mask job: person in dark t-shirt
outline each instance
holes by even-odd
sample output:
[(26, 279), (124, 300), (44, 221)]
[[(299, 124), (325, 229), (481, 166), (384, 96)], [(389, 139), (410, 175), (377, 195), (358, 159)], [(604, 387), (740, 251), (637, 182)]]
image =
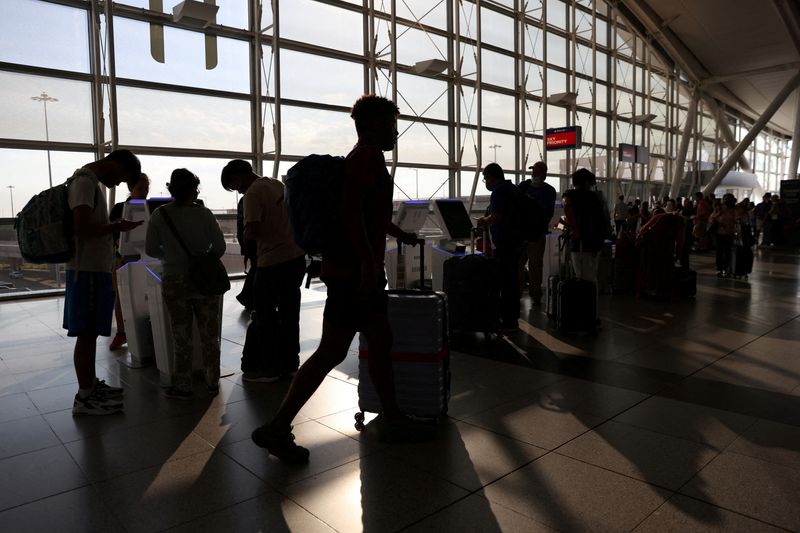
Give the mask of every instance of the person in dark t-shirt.
[(403, 244), (417, 244), (417, 236), (401, 230), (391, 222), (392, 210), (393, 181), (387, 170), (383, 152), (393, 149), (397, 139), (396, 120), (399, 110), (390, 100), (373, 95), (365, 95), (356, 102), (351, 113), (358, 135), (358, 142), (346, 158), (342, 196), (339, 200), (344, 227), (339, 253), (323, 255), (320, 279), (328, 286), (324, 314), (322, 338), (318, 349), (299, 369), (279, 410), (272, 421), (256, 429), (252, 435), (253, 442), (287, 463), (306, 463), (310, 452), (294, 442), (291, 423), (302, 407), (314, 393), (330, 371), (344, 360), (356, 332), (362, 332), (370, 345), (369, 372), (382, 405), (378, 428), (384, 437), (390, 440), (418, 440), (432, 437), (431, 429), (401, 413), (396, 400), (390, 354), (392, 334), (387, 316), (387, 298), (384, 259), (387, 233)]
[(488, 227), (491, 233), (494, 249), (494, 256), (498, 262), (501, 292), (500, 313), (501, 327), (508, 330), (517, 329), (520, 312), (519, 304), (520, 296), (520, 288), (517, 275), (523, 244), (520, 223), (521, 194), (515, 184), (505, 178), (502, 168), (497, 163), (491, 163), (484, 168), (483, 174), (487, 189), (491, 192), (488, 215), (478, 220), (478, 227)]

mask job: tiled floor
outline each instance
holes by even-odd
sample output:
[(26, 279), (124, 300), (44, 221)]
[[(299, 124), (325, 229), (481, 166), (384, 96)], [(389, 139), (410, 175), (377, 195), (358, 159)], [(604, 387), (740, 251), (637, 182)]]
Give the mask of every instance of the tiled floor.
[[(503, 339), (459, 335), (453, 339), (451, 416), (432, 443), (390, 446), (378, 441), (371, 426), (361, 435), (352, 427), (357, 405), (357, 360), (354, 352), (330, 375), (296, 420), (296, 439), (311, 450), (310, 464), (294, 468), (273, 460), (249, 441), (250, 431), (276, 411), (288, 383), (254, 386), (243, 383), (237, 370), (247, 321), (230, 292), (224, 306), (222, 365), (234, 373), (224, 379), (220, 396), (176, 403), (161, 397), (155, 368), (132, 370), (119, 363), (125, 355), (108, 352), (104, 338), (98, 348), (98, 375), (126, 388), (126, 413), (109, 417), (73, 419), (70, 409), (76, 386), (71, 360), (72, 343), (60, 328), (63, 300), (56, 298), (0, 303), (0, 531), (225, 531), (481, 531), (800, 531), (800, 257), (784, 254), (760, 254), (750, 283), (714, 277), (709, 256), (695, 258), (700, 279), (697, 300), (662, 303), (622, 296), (601, 296), (602, 331), (595, 337), (558, 336), (541, 312), (526, 305), (520, 332)], [(317, 286), (303, 292), (302, 337), (303, 358), (313, 352), (319, 337), (324, 290)]]

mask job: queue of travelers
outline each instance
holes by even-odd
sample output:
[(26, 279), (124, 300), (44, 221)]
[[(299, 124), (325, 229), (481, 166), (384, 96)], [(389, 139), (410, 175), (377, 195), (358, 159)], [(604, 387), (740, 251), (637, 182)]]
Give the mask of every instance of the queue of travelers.
[[(389, 352), (392, 344), (384, 263), (387, 234), (403, 244), (416, 245), (418, 238), (391, 223), (393, 184), (383, 153), (396, 146), (398, 108), (390, 99), (365, 94), (351, 108), (358, 142), (344, 160), (341, 200), (332, 199), (344, 223), (337, 252), (323, 255), (320, 277), (327, 287), (320, 346), (301, 367), (299, 355), (300, 286), (305, 273), (305, 252), (295, 242), (287, 209), (283, 182), (256, 174), (248, 161), (230, 160), (219, 177), (224, 189), (241, 193), (239, 242), (252, 274), (250, 292), (239, 294), (239, 300), (254, 310), (243, 350), (241, 367), (244, 381), (266, 383), (291, 378), (291, 385), (276, 415), (251, 433), (253, 442), (287, 463), (307, 463), (310, 451), (295, 442), (291, 423), (330, 371), (344, 360), (356, 333), (362, 333), (370, 346), (369, 373), (383, 408), (376, 424), (385, 437), (400, 442), (431, 438), (430, 426), (404, 414), (398, 407)], [(682, 269), (689, 269), (689, 252), (715, 248), (718, 276), (747, 276), (751, 270), (753, 245), (773, 246), (781, 241), (786, 213), (777, 197), (766, 195), (757, 206), (727, 194), (720, 201), (697, 194), (694, 200), (665, 198), (653, 203), (618, 196), (610, 216), (594, 188), (596, 177), (587, 169), (578, 169), (572, 176), (572, 188), (562, 194), (566, 246), (573, 275), (598, 285), (599, 259), (610, 242), (617, 242), (617, 272), (639, 296), (671, 297), (670, 280), (677, 261)], [(73, 213), (76, 255), (68, 262), (64, 322), (69, 336), (76, 337), (74, 360), (79, 386), (73, 405), (73, 414), (104, 415), (122, 411), (124, 391), (96, 378), (95, 351), (97, 336), (109, 336), (116, 302), (112, 273), (123, 261), (115, 247), (119, 235), (142, 224), (123, 219), (117, 205), (110, 219), (99, 185), (114, 187), (125, 181), (133, 198), (146, 198), (149, 183), (136, 156), (128, 150), (118, 150), (76, 171), (69, 185), (69, 206)], [(219, 392), (221, 295), (200, 293), (193, 284), (189, 270), (199, 256), (222, 257), (227, 246), (212, 211), (197, 203), (200, 179), (187, 169), (173, 170), (168, 187), (174, 201), (153, 211), (147, 230), (146, 253), (164, 263), (162, 290), (174, 336), (172, 383), (164, 395), (177, 400), (192, 399), (192, 322), (198, 323), (206, 387), (211, 397)], [(503, 169), (494, 162), (483, 169), (484, 182), (491, 193), (488, 211), (477, 223), (490, 231), (501, 282), (500, 318), (505, 329), (518, 327), (521, 291), (526, 281), (533, 306), (542, 305), (543, 265), (547, 235), (554, 226), (555, 188), (546, 182), (547, 166), (541, 161), (530, 167), (531, 177), (518, 186), (506, 178)], [(124, 326), (117, 314), (118, 330), (112, 348), (125, 342)], [(523, 232), (520, 224), (532, 225)]]

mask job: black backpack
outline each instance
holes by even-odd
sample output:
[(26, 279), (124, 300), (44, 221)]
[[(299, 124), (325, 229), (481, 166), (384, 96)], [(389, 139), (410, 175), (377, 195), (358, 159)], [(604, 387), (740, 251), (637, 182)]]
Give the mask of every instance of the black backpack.
[(545, 211), (536, 199), (524, 192), (520, 192), (517, 201), (517, 223), (523, 240), (531, 242), (536, 241), (541, 238), (545, 231)]
[(304, 158), (289, 169), (285, 181), (285, 200), (291, 225), (293, 229), (296, 244), (310, 255), (322, 255), (334, 251), (337, 235), (341, 235), (343, 226), (340, 201), (342, 193), (345, 157), (313, 154)]

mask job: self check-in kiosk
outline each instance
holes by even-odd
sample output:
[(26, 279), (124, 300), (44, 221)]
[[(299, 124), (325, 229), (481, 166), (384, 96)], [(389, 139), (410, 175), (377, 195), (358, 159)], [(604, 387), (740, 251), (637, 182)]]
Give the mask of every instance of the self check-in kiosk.
[(434, 217), (444, 235), (437, 245), (433, 246), (431, 256), (432, 282), (434, 291), (443, 291), (443, 263), (452, 257), (462, 256), (471, 251), (468, 246), (472, 236), (473, 224), (462, 199), (436, 199), (434, 203)]
[[(387, 248), (385, 260), (387, 280), (389, 288), (410, 288), (418, 285), (420, 278), (420, 253), (425, 254), (423, 279), (427, 280), (431, 279), (431, 243), (427, 242), (423, 245)], [(419, 235), (429, 216), (430, 202), (426, 200), (407, 200), (400, 204), (394, 222), (403, 231)]]
[[(158, 208), (172, 201), (172, 198), (151, 198), (146, 200), (131, 199), (127, 201), (123, 209), (123, 219), (145, 221), (142, 225), (129, 232), (122, 233), (120, 239), (120, 253), (128, 262), (117, 270), (118, 290), (130, 355), (124, 363), (133, 368), (143, 367), (155, 362), (160, 374), (161, 385), (171, 385), (171, 373), (174, 346), (168, 311), (162, 297), (162, 286), (163, 268), (160, 261), (145, 254), (145, 243), (148, 223), (153, 212)], [(199, 334), (196, 323), (193, 327), (194, 349), (193, 370), (204, 369), (200, 346)]]

